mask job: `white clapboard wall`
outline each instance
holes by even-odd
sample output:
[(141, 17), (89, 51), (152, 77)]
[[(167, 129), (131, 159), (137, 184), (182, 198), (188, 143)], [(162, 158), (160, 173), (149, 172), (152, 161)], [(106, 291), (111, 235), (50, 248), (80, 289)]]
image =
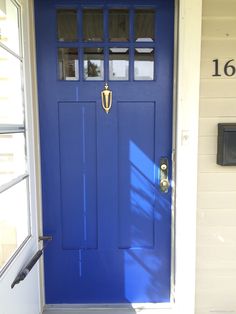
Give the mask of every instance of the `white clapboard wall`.
[[(203, 0), (202, 39), (200, 109), (199, 132), (199, 160), (198, 183), (197, 240), (196, 297), (196, 314), (216, 313), (220, 314), (227, 313), (236, 313), (236, 186), (236, 167), (224, 167), (216, 165), (217, 141), (217, 123), (236, 122), (236, 74), (230, 78), (224, 74), (224, 64), (231, 59), (235, 60), (231, 63), (236, 66), (236, 0)], [(213, 77), (215, 70), (214, 59), (218, 59), (220, 77)]]

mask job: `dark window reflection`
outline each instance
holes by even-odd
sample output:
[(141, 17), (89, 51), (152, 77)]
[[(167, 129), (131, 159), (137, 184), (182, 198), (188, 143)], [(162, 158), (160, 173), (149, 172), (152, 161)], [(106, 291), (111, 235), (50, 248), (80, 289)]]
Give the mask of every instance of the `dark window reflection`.
[(104, 56), (103, 49), (101, 48), (85, 48), (84, 51), (84, 79), (87, 80), (103, 80), (104, 78)]
[(113, 9), (109, 10), (109, 40), (113, 42), (125, 42), (129, 41), (129, 11), (126, 9)]
[(154, 80), (154, 49), (152, 48), (136, 48), (135, 51), (134, 71), (134, 76), (135, 80)]
[(110, 48), (109, 53), (109, 79), (112, 80), (128, 80), (129, 78), (129, 49), (127, 48)]
[(61, 9), (57, 10), (57, 37), (58, 41), (76, 41), (78, 40), (77, 31), (77, 11), (75, 10), (68, 10)]
[(136, 9), (135, 12), (135, 40), (138, 41), (145, 41), (147, 42), (154, 41), (155, 37), (155, 13), (154, 9)]
[(86, 41), (102, 41), (103, 39), (103, 11), (100, 9), (84, 9), (83, 12), (83, 40)]
[(78, 54), (78, 50), (75, 48), (59, 48), (58, 51), (58, 67), (59, 79), (62, 80), (78, 80), (79, 78), (79, 71)]

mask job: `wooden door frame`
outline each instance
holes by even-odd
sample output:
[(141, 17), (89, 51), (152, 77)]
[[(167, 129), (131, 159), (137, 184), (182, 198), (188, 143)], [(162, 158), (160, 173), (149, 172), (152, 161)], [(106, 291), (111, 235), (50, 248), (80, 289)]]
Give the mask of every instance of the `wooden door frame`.
[(196, 258), (196, 224), (197, 202), (198, 147), (199, 98), (200, 90), (200, 77), (201, 43), (202, 7), (202, 0), (176, 0), (176, 6), (178, 10), (176, 21), (176, 42), (175, 46), (176, 52), (175, 69), (176, 73), (175, 93), (175, 119), (174, 123), (175, 129), (174, 133), (175, 141), (175, 153), (174, 151), (176, 165), (175, 170), (175, 196), (174, 201), (175, 223), (174, 239), (175, 247), (175, 255), (174, 268), (175, 277), (174, 296), (175, 304), (173, 313), (192, 314), (195, 312), (195, 280)]
[[(199, 99), (200, 71), (201, 45), (201, 40), (202, 0), (176, 0), (175, 33), (175, 55), (174, 100), (173, 143), (173, 168), (174, 172), (173, 187), (173, 202), (172, 209), (174, 220), (172, 236), (173, 255), (172, 264), (172, 302), (167, 306), (158, 306), (155, 310), (156, 314), (168, 313), (175, 314), (193, 314), (195, 307), (195, 292), (196, 226), (197, 190), (197, 164), (198, 142), (198, 121)], [(33, 82), (33, 86), (37, 81), (36, 72), (35, 33), (31, 31), (29, 35), (31, 39), (31, 47)], [(30, 5), (28, 6), (30, 21), (34, 26), (34, 13), (33, 8), (34, 0), (28, 0)], [(39, 146), (38, 125), (37, 119), (33, 132), (38, 140), (35, 144), (37, 151)], [(41, 268), (41, 285), (43, 288), (43, 265)], [(40, 219), (39, 230), (40, 234), (42, 230), (42, 219)], [(34, 91), (34, 98), (37, 99), (37, 91)], [(35, 102), (36, 109), (39, 107), (36, 100)], [(42, 216), (41, 210), (37, 215)], [(37, 167), (40, 169), (39, 159)], [(41, 302), (44, 304), (44, 297)], [(76, 311), (73, 306), (72, 311)], [(40, 175), (38, 179), (40, 182)]]

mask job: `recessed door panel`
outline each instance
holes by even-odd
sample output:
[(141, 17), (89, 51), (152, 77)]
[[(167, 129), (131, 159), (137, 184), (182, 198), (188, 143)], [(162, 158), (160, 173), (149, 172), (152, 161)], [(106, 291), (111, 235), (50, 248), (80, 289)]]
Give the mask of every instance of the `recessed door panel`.
[(61, 209), (63, 245), (63, 249), (97, 249), (97, 218), (96, 195), (96, 169), (97, 165), (96, 154), (96, 102), (78, 102), (76, 103), (59, 103), (59, 127), (60, 149), (61, 190)]
[[(154, 246), (154, 223), (155, 201), (155, 192), (157, 181), (157, 175), (155, 163), (155, 102), (120, 102), (118, 105), (118, 133), (119, 151), (118, 155), (119, 169), (118, 168), (119, 178), (119, 248), (148, 248), (152, 249)], [(145, 121), (145, 128), (141, 128), (143, 121)]]

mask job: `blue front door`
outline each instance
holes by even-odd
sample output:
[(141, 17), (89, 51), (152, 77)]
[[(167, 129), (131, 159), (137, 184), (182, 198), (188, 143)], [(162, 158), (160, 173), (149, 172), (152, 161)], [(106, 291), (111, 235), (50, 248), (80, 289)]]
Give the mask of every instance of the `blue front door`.
[[(45, 277), (46, 303), (153, 303), (170, 301), (171, 248), (171, 187), (161, 190), (160, 183), (163, 174), (167, 174), (171, 182), (172, 106), (173, 30), (173, 0), (125, 1), (35, 0), (36, 19), (38, 79), (41, 145), (44, 234), (54, 236), (45, 253)], [(101, 94), (106, 83), (110, 92), (107, 105), (112, 105), (108, 113), (102, 106), (102, 96), (105, 104), (105, 97)], [(164, 160), (166, 164), (161, 172), (160, 165)]]

